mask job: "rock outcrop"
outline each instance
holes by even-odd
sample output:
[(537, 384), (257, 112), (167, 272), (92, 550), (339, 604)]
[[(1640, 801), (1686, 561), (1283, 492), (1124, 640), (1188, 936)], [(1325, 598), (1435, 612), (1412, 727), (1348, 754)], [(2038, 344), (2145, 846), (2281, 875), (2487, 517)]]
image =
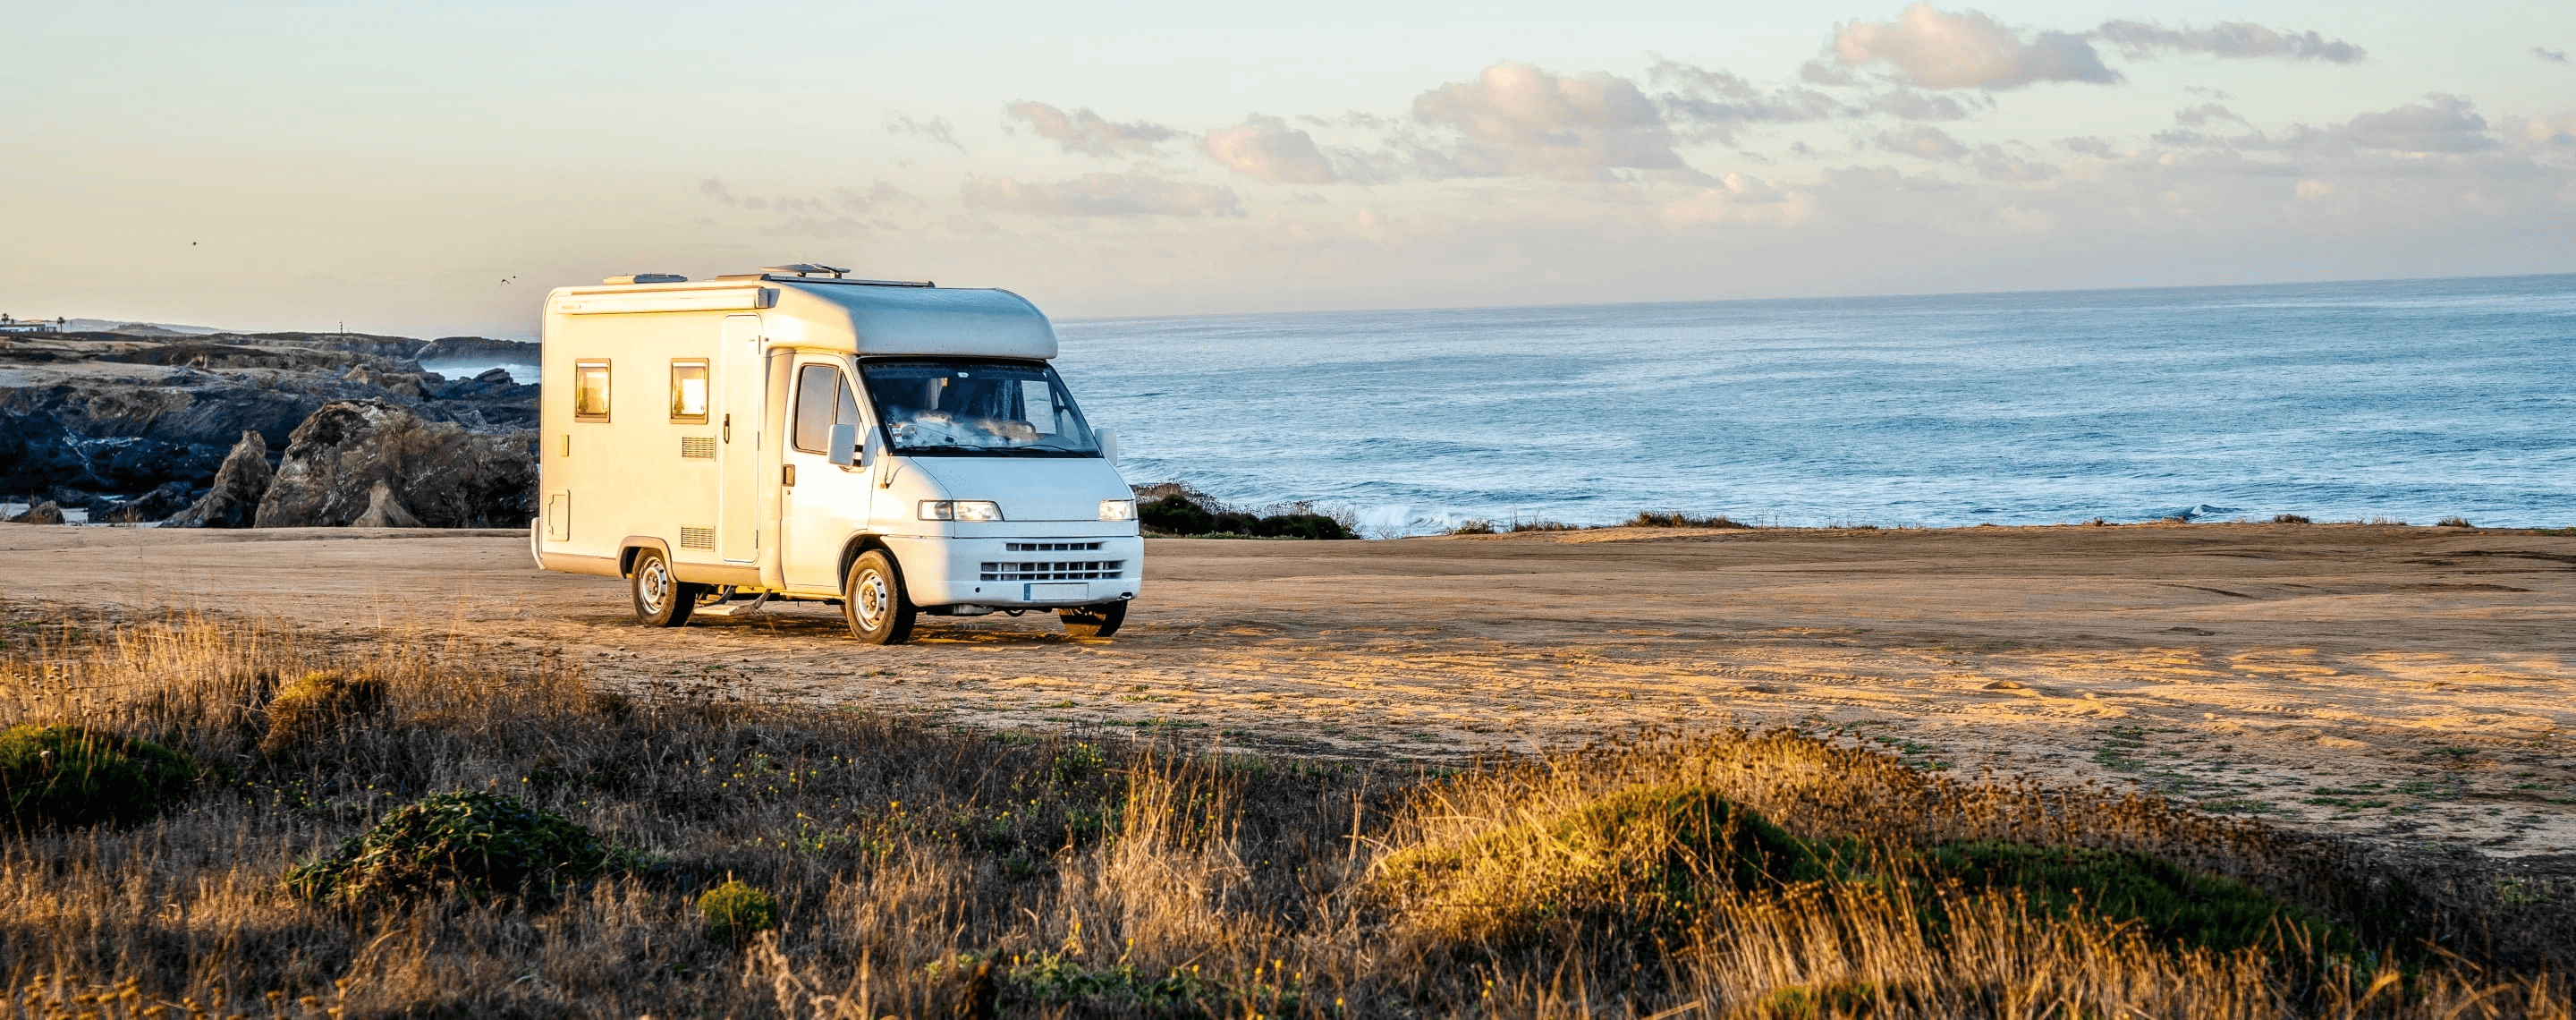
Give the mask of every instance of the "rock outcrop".
[(125, 499), (111, 499), (92, 504), (92, 520), (110, 523), (137, 524), (164, 520), (186, 510), (195, 503), (198, 492), (196, 487), (185, 481), (172, 481), (150, 491)]
[(52, 501), (45, 501), (31, 507), (22, 513), (8, 519), (8, 523), (51, 525), (59, 525), (65, 523), (65, 517), (60, 506)]
[(451, 363), (493, 365), (539, 365), (540, 345), (526, 342), (460, 336), (440, 338), (429, 342), (410, 355), (413, 360), (425, 366)]
[[(89, 510), (93, 520), (154, 520), (146, 501), (181, 504), (209, 487), (244, 431), (258, 431), (271, 452), (284, 448), (299, 425), (334, 400), (379, 400), (402, 407), (425, 421), (455, 423), (471, 430), (509, 430), (535, 427), (537, 386), (520, 384), (492, 364), (534, 359), (535, 344), (453, 337), (430, 344), (410, 338), (330, 334), (220, 334), (171, 337), (108, 333), (18, 335), (0, 341), (0, 494), (10, 502), (52, 502)], [(437, 346), (481, 359), (475, 379), (450, 379), (423, 369), (412, 355)], [(179, 500), (163, 491), (180, 484)]]
[(368, 509), (350, 524), (354, 527), (375, 527), (416, 528), (424, 525), (392, 495), (389, 483), (377, 480), (370, 489)]
[(428, 527), (524, 527), (533, 514), (536, 461), (533, 431), (474, 431), (452, 422), (431, 421), (393, 402), (379, 401), (337, 401), (321, 408), (296, 428), (256, 516), (256, 527), (345, 526), (374, 515), (380, 521), (407, 519)]
[(245, 528), (254, 524), (259, 506), (270, 488), (273, 473), (268, 461), (266, 440), (257, 431), (245, 430), (216, 473), (211, 488), (195, 503), (167, 520), (165, 527)]

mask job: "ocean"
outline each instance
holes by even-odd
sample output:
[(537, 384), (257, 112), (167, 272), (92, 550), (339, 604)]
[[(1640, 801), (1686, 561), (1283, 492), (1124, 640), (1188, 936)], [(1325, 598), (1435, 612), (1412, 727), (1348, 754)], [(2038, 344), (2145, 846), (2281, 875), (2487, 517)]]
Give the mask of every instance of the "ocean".
[(1307, 501), (1349, 511), (1373, 537), (1435, 532), (1471, 519), (1605, 524), (1648, 510), (1724, 515), (1760, 524), (1926, 526), (2309, 516), (2318, 521), (2388, 519), (2423, 524), (2454, 515), (2490, 527), (2576, 525), (2576, 274), (2521, 277), (2134, 290), (1145, 318), (1062, 321), (1060, 369), (1095, 426), (1119, 430), (1123, 470), (1133, 483), (1180, 480), (1239, 505)]

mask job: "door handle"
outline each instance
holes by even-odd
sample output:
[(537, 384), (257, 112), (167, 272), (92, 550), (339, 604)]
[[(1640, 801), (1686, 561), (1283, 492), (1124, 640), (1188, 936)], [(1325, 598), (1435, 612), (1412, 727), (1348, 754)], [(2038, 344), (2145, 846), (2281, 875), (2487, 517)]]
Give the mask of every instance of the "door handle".
[(782, 466), (782, 486), (793, 488), (796, 483), (796, 466), (791, 464)]
[(730, 443), (731, 425), (731, 415), (728, 413), (723, 416), (722, 434), (723, 439), (726, 443)]

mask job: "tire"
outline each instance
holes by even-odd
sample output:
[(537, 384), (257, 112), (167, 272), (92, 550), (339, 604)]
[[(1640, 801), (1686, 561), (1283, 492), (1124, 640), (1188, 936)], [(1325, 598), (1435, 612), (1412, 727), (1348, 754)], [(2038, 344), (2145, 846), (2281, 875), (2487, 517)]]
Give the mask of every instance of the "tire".
[(882, 550), (869, 550), (851, 564), (843, 586), (842, 608), (853, 636), (864, 643), (880, 645), (902, 643), (910, 638), (919, 608), (913, 604), (902, 586), (900, 574), (890, 556)]
[(686, 625), (706, 586), (677, 580), (663, 554), (659, 550), (646, 548), (638, 551), (630, 577), (632, 601), (638, 620), (646, 626), (670, 628)]
[(1059, 609), (1058, 614), (1069, 637), (1111, 637), (1123, 625), (1129, 602), (1122, 600), (1068, 609)]

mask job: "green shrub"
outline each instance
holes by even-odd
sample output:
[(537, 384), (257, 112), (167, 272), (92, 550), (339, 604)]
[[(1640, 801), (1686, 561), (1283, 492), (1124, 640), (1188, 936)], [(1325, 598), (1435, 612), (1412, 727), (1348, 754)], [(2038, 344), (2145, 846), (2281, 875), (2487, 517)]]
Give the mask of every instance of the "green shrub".
[(1474, 928), (1523, 923), (1542, 918), (1606, 911), (1645, 920), (1678, 921), (1697, 911), (1720, 884), (1743, 891), (1834, 878), (1861, 855), (1857, 842), (1803, 840), (1701, 786), (1630, 786), (1550, 820), (1507, 827), (1459, 845), (1421, 847), (1396, 853), (1383, 862), (1382, 888), (1417, 909)]
[(380, 679), (366, 676), (354, 677), (339, 671), (318, 671), (309, 673), (284, 687), (266, 707), (267, 730), (258, 748), (264, 756), (276, 756), (308, 742), (352, 719), (372, 715), (382, 709), (386, 687)]
[[(1142, 526), (1158, 533), (1183, 536), (1238, 536), (1311, 539), (1350, 539), (1359, 537), (1332, 516), (1307, 512), (1296, 512), (1266, 516), (1234, 510), (1220, 509), (1213, 511), (1184, 495), (1173, 494), (1142, 504), (1137, 511)], [(1301, 508), (1305, 504), (1292, 504), (1291, 508)]]
[(1753, 526), (1734, 521), (1722, 514), (1696, 517), (1684, 512), (1640, 511), (1627, 525), (1635, 527), (1745, 529)]
[(2271, 519), (2271, 523), (2280, 524), (2312, 524), (2311, 518), (2302, 515), (2291, 513), (2281, 513), (2276, 515)]
[(1357, 537), (1332, 517), (1313, 513), (1291, 513), (1258, 518), (1250, 523), (1248, 533), (1260, 537), (1294, 538), (1316, 540), (1343, 540)]
[(704, 919), (706, 934), (714, 941), (736, 944), (745, 942), (758, 932), (776, 928), (779, 923), (779, 904), (774, 896), (746, 883), (730, 879), (700, 896), (695, 905)]
[(1821, 983), (1814, 986), (1794, 986), (1777, 989), (1747, 1011), (1747, 1016), (1756, 1020), (1827, 1020), (1839, 1017), (1865, 1017), (1872, 1014), (1883, 992), (1870, 981), (1847, 981)]
[(0, 804), (10, 828), (134, 823), (157, 815), (187, 798), (202, 778), (205, 770), (189, 756), (160, 745), (66, 725), (22, 724), (0, 733)]
[(345, 840), (333, 855), (292, 868), (284, 880), (289, 889), (315, 902), (418, 897), (451, 892), (474, 898), (493, 896), (548, 897), (558, 886), (602, 875), (623, 859), (584, 827), (505, 795), (461, 791), (429, 796), (394, 809), (365, 834)]
[(2071, 908), (2095, 913), (2113, 921), (2136, 922), (2147, 935), (2172, 944), (2227, 950), (2270, 945), (2289, 928), (2307, 928), (2311, 944), (2340, 952), (2356, 948), (2348, 934), (2235, 880), (2192, 872), (2149, 854), (2059, 846), (2046, 847), (1992, 842), (1963, 842), (1939, 845), (1923, 852), (1919, 859), (1936, 878), (1956, 879), (1969, 888), (2016, 889), (2025, 894), (2035, 915), (2064, 917)]
[(1870, 854), (1859, 840), (1801, 838), (1701, 786), (1643, 785), (1620, 789), (1552, 819), (1510, 826), (1456, 843), (1415, 847), (1389, 856), (1382, 864), (1379, 889), (1413, 911), (1473, 930), (1523, 925), (1543, 918), (1606, 913), (1649, 922), (1688, 920), (1725, 888), (1748, 892), (1806, 883), (1858, 881), (1910, 891), (1926, 924), (1943, 924), (1938, 889), (2021, 893), (2034, 916), (2064, 918), (2071, 912), (2137, 926), (2144, 934), (2166, 944), (2228, 950), (2282, 943), (2347, 954), (2359, 946), (2347, 933), (2237, 881), (2194, 872), (2145, 853), (1971, 841)]
[(1144, 527), (1174, 535), (1196, 535), (1213, 530), (1211, 514), (1187, 497), (1180, 495), (1170, 495), (1144, 504), (1138, 508), (1139, 520)]

